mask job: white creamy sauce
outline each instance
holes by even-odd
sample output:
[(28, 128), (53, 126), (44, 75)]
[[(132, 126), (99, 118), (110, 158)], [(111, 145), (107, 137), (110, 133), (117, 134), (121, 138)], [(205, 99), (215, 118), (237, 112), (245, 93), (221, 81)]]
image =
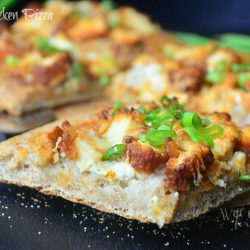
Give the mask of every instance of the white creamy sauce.
[(78, 161), (76, 161), (76, 164), (78, 168), (79, 168), (81, 172), (88, 171), (91, 166), (101, 159), (102, 155), (95, 151), (93, 147), (92, 147), (87, 143), (83, 141), (79, 140), (77, 140), (78, 156)]
[(130, 71), (127, 77), (126, 84), (129, 87), (133, 88), (137, 88), (137, 89), (142, 87), (146, 84), (150, 83), (151, 86), (153, 90), (158, 91), (158, 92), (163, 91), (166, 85), (166, 79), (165, 79), (163, 70), (161, 65), (153, 63), (146, 65), (142, 64), (138, 65)]
[(110, 145), (121, 144), (123, 139), (126, 134), (127, 129), (130, 127), (132, 121), (131, 117), (125, 117), (127, 116), (121, 117), (117, 116), (110, 126), (106, 133), (104, 135), (107, 140), (112, 144)]

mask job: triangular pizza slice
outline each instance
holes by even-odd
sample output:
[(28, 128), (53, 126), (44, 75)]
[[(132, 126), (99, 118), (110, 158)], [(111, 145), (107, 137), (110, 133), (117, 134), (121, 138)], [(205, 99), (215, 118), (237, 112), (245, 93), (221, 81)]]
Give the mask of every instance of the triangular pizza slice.
[(230, 121), (230, 116), (225, 113), (217, 113), (201, 115), (188, 111), (174, 99), (164, 96), (159, 104), (154, 103), (131, 106), (126, 106), (119, 102), (114, 103), (112, 107), (104, 107), (91, 116), (80, 115), (67, 121), (59, 121), (34, 130), (8, 140), (0, 144), (0, 181), (34, 188), (46, 194), (57, 195), (74, 202), (78, 202), (105, 211), (146, 222), (153, 222), (161, 226), (167, 223), (175, 222), (193, 218), (250, 189), (248, 162), (249, 164), (250, 127), (239, 128)]

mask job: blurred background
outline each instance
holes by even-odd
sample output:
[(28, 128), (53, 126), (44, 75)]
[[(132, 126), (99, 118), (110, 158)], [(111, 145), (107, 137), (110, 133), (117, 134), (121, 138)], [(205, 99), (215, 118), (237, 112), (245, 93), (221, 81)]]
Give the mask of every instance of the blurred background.
[[(173, 0), (114, 0), (119, 5), (131, 5), (148, 14), (156, 21), (160, 23), (164, 28), (175, 31), (181, 31), (199, 33), (205, 35), (215, 35), (221, 33), (232, 32), (250, 34), (250, 0)], [(33, 1), (18, 1), (18, 8), (25, 6), (25, 4)]]

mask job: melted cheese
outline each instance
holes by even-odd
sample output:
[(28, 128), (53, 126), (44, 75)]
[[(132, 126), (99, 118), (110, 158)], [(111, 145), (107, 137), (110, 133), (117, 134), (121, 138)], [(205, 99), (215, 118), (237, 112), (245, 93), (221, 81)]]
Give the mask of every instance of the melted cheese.
[(104, 135), (104, 137), (112, 144), (110, 145), (121, 144), (123, 140), (123, 139), (126, 134), (127, 130), (131, 127), (132, 123), (132, 118), (129, 116), (124, 114), (120, 114), (115, 117), (112, 123)]
[(97, 152), (94, 148), (84, 141), (80, 140), (77, 140), (76, 145), (77, 145), (78, 153), (78, 159), (76, 162), (77, 167), (79, 168), (81, 172), (88, 171), (89, 168), (98, 161), (100, 161), (102, 156), (101, 154)]
[(49, 39), (50, 44), (57, 48), (58, 49), (65, 51), (69, 51), (72, 52), (74, 51), (74, 47), (73, 44), (69, 41), (61, 37), (54, 37)]
[(134, 178), (135, 178), (135, 171), (131, 165), (127, 163), (122, 161), (123, 162), (116, 161), (113, 161), (109, 162), (99, 162), (96, 164), (92, 165), (92, 167), (88, 170), (91, 172), (101, 175), (105, 176), (110, 179), (113, 180), (128, 181)]
[[(165, 89), (166, 87), (166, 80), (164, 72), (162, 66), (158, 64), (152, 63), (151, 64), (145, 65), (142, 64), (137, 66), (131, 70), (127, 76), (127, 79), (125, 83), (129, 88), (140, 90), (143, 89), (142, 93), (143, 93), (145, 101), (146, 100), (151, 100), (154, 96), (154, 92), (161, 94)], [(145, 91), (145, 87), (147, 91)]]

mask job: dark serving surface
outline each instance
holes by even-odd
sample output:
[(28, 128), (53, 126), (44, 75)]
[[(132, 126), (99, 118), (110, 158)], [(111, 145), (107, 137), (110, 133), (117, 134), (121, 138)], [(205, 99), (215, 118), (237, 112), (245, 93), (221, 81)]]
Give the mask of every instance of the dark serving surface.
[[(160, 249), (164, 248), (173, 249), (249, 249), (250, 237), (249, 238), (250, 226), (250, 207), (222, 210), (214, 211), (195, 220), (166, 226), (160, 230), (156, 225), (148, 224), (144, 224), (134, 221), (124, 219), (114, 215), (106, 214), (79, 204), (72, 203), (57, 197), (46, 196), (27, 188), (21, 188), (10, 185), (0, 184), (0, 249), (8, 250), (37, 249), (117, 249)], [(226, 211), (229, 218), (226, 218)]]

